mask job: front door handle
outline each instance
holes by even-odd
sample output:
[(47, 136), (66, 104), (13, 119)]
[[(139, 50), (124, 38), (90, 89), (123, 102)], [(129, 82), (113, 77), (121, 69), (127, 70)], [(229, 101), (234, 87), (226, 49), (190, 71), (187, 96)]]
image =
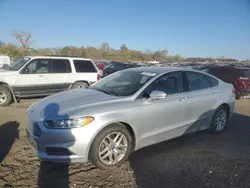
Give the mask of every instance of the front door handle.
[(212, 95), (216, 95), (216, 92), (212, 92)]
[(48, 78), (44, 75), (38, 75), (39, 78), (43, 78), (46, 79)]

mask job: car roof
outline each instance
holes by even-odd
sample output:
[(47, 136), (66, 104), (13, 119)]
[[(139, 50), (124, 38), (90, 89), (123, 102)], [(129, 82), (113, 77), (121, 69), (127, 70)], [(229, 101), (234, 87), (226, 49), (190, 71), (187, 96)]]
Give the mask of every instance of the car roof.
[(24, 56), (27, 58), (32, 58), (30, 59), (39, 58), (47, 58), (54, 59), (63, 58), (72, 59), (76, 59), (87, 60), (92, 61), (92, 60), (87, 58), (76, 56)]
[(204, 72), (191, 69), (186, 68), (170, 67), (139, 67), (135, 68), (125, 69), (124, 71), (134, 70), (137, 71), (146, 72), (150, 72), (160, 74), (176, 71), (189, 71), (203, 73), (204, 75)]

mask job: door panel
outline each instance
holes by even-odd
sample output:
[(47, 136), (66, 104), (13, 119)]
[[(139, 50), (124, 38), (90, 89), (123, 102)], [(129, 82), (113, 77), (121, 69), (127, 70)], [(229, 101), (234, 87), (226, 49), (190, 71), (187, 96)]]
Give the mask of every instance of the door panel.
[(47, 76), (47, 81), (50, 85), (51, 91), (53, 93), (55, 93), (63, 91), (68, 90), (71, 84), (72, 84), (71, 79), (70, 80), (72, 70), (71, 67), (70, 61), (67, 59), (50, 59), (49, 70), (50, 74), (48, 75)]
[[(185, 132), (185, 125), (182, 123), (185, 122), (185, 106), (187, 105), (185, 100), (180, 100), (181, 97), (184, 97), (183, 94), (179, 94), (175, 95), (166, 97), (168, 98), (150, 102), (146, 99), (142, 99), (141, 104), (137, 104), (140, 106), (136, 111), (136, 117), (140, 118), (138, 121), (141, 124), (137, 126), (137, 131), (142, 134), (139, 135), (138, 143), (139, 147), (143, 147), (149, 145), (161, 142), (181, 135)], [(141, 119), (140, 117), (146, 117)]]
[(46, 75), (34, 74), (24, 74), (22, 75), (18, 75), (17, 80), (13, 88), (14, 93), (18, 96), (28, 96), (41, 95), (41, 96), (50, 92), (49, 84), (47, 83), (47, 79)]
[(194, 72), (190, 71), (185, 71), (185, 77), (187, 81), (187, 90), (188, 88), (187, 97), (188, 109), (186, 113), (187, 113), (189, 118), (188, 118), (190, 123), (189, 132), (193, 132), (198, 130), (202, 130), (208, 128), (215, 110), (216, 100), (216, 95), (217, 91), (216, 87), (211, 87), (214, 85), (207, 78), (203, 73)]
[(70, 80), (70, 74), (63, 74), (57, 73), (55, 74), (49, 74), (47, 77), (47, 81), (50, 85), (51, 91), (53, 93), (55, 93), (63, 91), (68, 90), (71, 84), (72, 84)]
[(186, 112), (189, 118), (190, 125), (189, 132), (195, 132), (193, 131), (203, 130), (209, 127), (211, 121), (214, 113), (215, 112), (216, 96), (216, 91), (209, 89), (203, 89), (205, 90), (201, 90), (190, 92), (187, 95), (187, 110)]
[[(181, 73), (179, 72), (169, 73), (164, 75), (157, 79), (145, 89), (140, 107), (136, 112), (137, 118), (146, 117), (137, 121), (141, 123), (137, 126), (138, 128), (138, 132), (140, 132), (138, 145), (141, 147), (157, 143), (173, 138), (177, 137), (185, 133), (187, 128), (186, 121), (186, 113), (185, 113), (187, 105), (186, 100), (186, 94), (183, 90), (182, 79)], [(169, 94), (167, 96), (165, 99), (153, 100), (148, 96), (151, 92), (157, 90), (159, 90)]]
[(47, 80), (48, 72), (49, 60), (47, 59), (32, 59), (30, 63), (21, 70), (17, 78), (17, 80), (14, 86), (13, 87), (14, 93), (18, 96), (41, 96), (46, 95), (50, 93), (50, 86)]

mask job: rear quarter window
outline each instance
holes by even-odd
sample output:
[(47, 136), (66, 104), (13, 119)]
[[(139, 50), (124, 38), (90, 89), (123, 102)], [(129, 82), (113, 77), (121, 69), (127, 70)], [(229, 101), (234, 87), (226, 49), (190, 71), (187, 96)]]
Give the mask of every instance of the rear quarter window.
[(188, 83), (188, 87), (189, 91), (194, 91), (204, 89), (210, 88), (211, 86), (211, 85), (208, 79), (206, 79), (205, 75), (201, 73), (195, 72), (191, 72), (187, 71), (186, 74), (187, 79)]
[(76, 72), (79, 73), (96, 73), (97, 71), (95, 67), (92, 62), (93, 61), (85, 60), (73, 60)]
[(218, 81), (218, 80), (210, 76), (206, 75), (205, 74), (206, 79), (210, 82), (211, 87), (213, 87), (217, 86), (219, 82)]

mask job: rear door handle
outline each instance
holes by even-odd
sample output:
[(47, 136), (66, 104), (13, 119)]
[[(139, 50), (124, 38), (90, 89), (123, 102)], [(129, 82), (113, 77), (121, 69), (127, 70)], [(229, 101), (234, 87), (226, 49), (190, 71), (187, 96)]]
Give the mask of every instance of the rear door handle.
[(212, 92), (212, 95), (216, 95), (216, 92)]

